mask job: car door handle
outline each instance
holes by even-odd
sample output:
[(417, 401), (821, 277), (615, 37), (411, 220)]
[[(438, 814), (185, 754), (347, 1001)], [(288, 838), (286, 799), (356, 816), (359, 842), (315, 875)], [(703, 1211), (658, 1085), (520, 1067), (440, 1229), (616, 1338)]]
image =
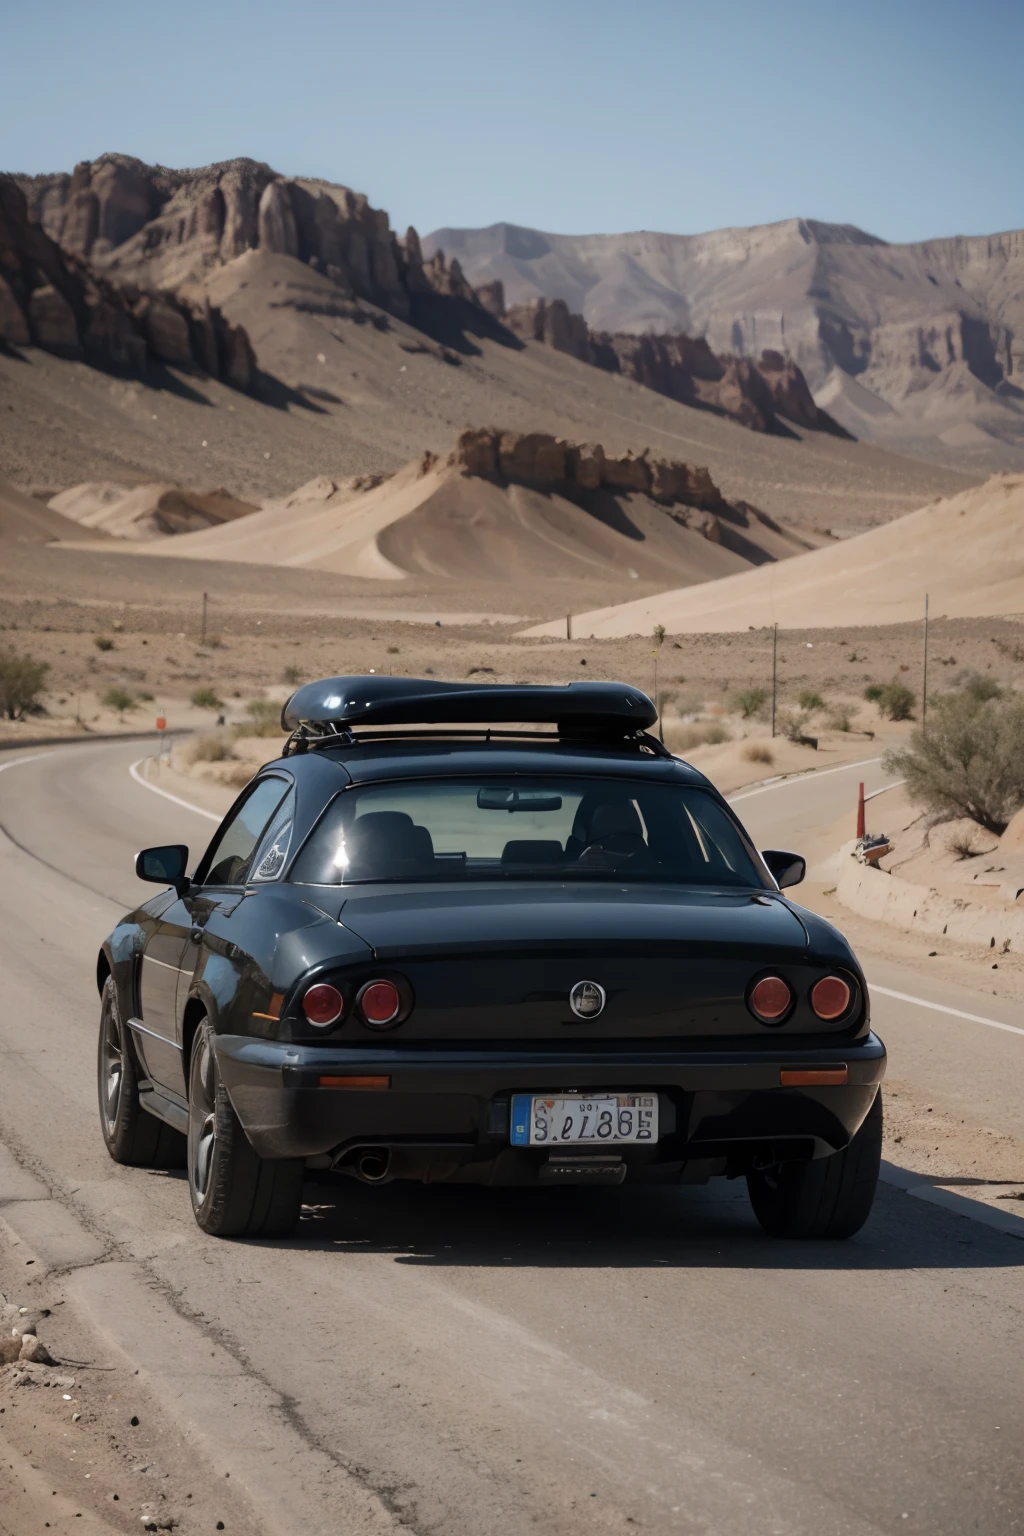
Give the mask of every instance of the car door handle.
[(202, 941), (204, 934), (204, 930), (199, 927), (193, 927), (189, 934), (189, 938), (192, 943), (197, 944)]

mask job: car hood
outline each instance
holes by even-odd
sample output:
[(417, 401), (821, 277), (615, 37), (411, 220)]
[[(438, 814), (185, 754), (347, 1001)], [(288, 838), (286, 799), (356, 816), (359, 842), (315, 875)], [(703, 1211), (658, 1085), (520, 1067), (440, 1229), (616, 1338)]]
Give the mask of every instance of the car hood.
[(637, 885), (583, 886), (519, 882), (490, 885), (369, 888), (346, 894), (337, 918), (345, 927), (371, 946), (379, 960), (404, 956), (571, 949), (578, 951), (638, 950), (680, 952), (680, 946), (700, 954), (804, 954), (809, 938), (797, 914), (775, 893)]

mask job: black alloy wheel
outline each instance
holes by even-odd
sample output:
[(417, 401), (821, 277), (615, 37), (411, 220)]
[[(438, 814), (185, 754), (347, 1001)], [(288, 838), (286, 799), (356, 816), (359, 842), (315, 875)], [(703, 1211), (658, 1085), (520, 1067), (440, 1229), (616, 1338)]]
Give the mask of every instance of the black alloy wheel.
[(822, 1239), (846, 1239), (861, 1229), (871, 1212), (881, 1164), (883, 1118), (882, 1097), (879, 1089), (864, 1122), (846, 1148), (831, 1155), (806, 1162), (789, 1162), (746, 1174), (748, 1190), (755, 1215), (766, 1232), (775, 1237)]
[(192, 1208), (198, 1225), (206, 1232), (217, 1236), (279, 1237), (289, 1235), (297, 1225), (301, 1210), (304, 1164), (301, 1159), (273, 1160), (259, 1158), (251, 1146), (221, 1081), (214, 1046), (214, 1033), (208, 1020), (202, 1021), (194, 1037), (189, 1070), (188, 1180)]
[(130, 1034), (122, 1022), (114, 978), (108, 975), (102, 991), (97, 1066), (99, 1106), (102, 1132), (108, 1152), (115, 1161), (127, 1166), (167, 1169), (184, 1167), (185, 1162), (185, 1139), (182, 1134), (145, 1111), (140, 1103), (139, 1084), (140, 1075)]

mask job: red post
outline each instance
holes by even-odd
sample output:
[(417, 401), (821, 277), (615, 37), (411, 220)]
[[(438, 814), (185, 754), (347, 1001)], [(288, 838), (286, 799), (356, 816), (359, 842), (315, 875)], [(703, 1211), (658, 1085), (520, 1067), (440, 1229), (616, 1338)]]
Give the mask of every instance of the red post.
[(865, 787), (863, 782), (860, 781), (858, 794), (857, 821), (856, 835), (859, 840), (865, 837)]

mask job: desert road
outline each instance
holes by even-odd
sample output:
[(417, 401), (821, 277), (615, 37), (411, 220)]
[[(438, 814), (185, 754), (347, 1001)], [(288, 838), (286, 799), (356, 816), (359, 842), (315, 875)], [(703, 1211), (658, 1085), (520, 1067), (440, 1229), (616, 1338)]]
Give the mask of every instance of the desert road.
[[(1024, 1241), (883, 1185), (867, 1228), (849, 1244), (776, 1243), (757, 1228), (742, 1185), (715, 1181), (704, 1190), (527, 1191), (309, 1184), (300, 1235), (286, 1242), (219, 1242), (195, 1228), (183, 1177), (117, 1168), (104, 1152), (95, 1102), (96, 947), (121, 912), (152, 891), (135, 881), (131, 860), (138, 846), (169, 840), (205, 844), (214, 823), (149, 791), (128, 775), (140, 746), (115, 742), (0, 758), (0, 1135), (0, 1213), (64, 1278), (65, 1288), (217, 1465), (242, 1483), (274, 1536), (407, 1531), (422, 1536), (578, 1536), (637, 1531), (733, 1536), (865, 1536), (878, 1532), (957, 1536), (1024, 1531)], [(876, 1027), (888, 1044), (892, 1074), (970, 1105), (989, 1126), (1023, 1135), (1021, 1016), (999, 999), (932, 983), (866, 956)], [(761, 845), (795, 846), (847, 809), (858, 772), (842, 771), (734, 798)], [(885, 783), (877, 762), (860, 771), (871, 789)], [(896, 991), (955, 1012), (897, 1000)]]

